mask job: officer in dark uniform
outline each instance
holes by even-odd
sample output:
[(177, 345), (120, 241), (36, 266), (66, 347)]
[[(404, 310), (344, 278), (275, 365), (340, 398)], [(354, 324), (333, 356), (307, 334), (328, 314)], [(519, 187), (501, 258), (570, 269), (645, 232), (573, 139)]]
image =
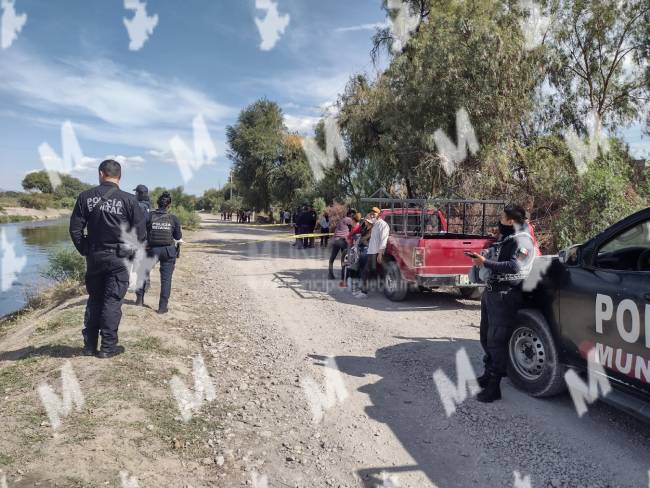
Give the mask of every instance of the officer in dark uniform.
[(140, 183), (134, 190), (136, 193), (136, 197), (138, 204), (146, 215), (151, 211), (151, 206), (148, 187)]
[(477, 400), (484, 402), (492, 402), (501, 398), (500, 384), (501, 378), (507, 375), (508, 344), (515, 322), (515, 318), (522, 301), (521, 284), (530, 270), (531, 262), (535, 254), (533, 241), (525, 229), (525, 211), (521, 206), (511, 204), (505, 207), (499, 226), (499, 237), (492, 250), (493, 259), (478, 255), (472, 259), (475, 266), (482, 267), (489, 271), (485, 291), (482, 296), (481, 305), (480, 337), (484, 353), (485, 373), (476, 380), (483, 389), (477, 396)]
[[(178, 249), (174, 241), (180, 241), (182, 237), (182, 230), (178, 218), (168, 212), (172, 202), (171, 195), (167, 192), (163, 192), (157, 200), (158, 209), (151, 212), (147, 218), (148, 253), (160, 263), (161, 286), (158, 313), (163, 314), (168, 312), (168, 303), (171, 293), (172, 277), (178, 253)], [(136, 292), (138, 304), (144, 304), (144, 296), (148, 275), (144, 286)]]
[[(99, 166), (99, 186), (83, 192), (79, 195), (70, 219), (69, 233), (76, 248), (86, 258), (87, 268), (85, 283), (89, 295), (83, 332), (84, 340), (84, 354), (108, 358), (123, 352), (123, 348), (118, 345), (118, 329), (122, 314), (121, 306), (129, 284), (129, 274), (127, 268), (127, 263), (132, 251), (123, 245), (123, 230), (130, 231), (134, 230), (138, 240), (143, 241), (146, 237), (145, 217), (134, 196), (119, 189), (119, 183), (121, 176), (121, 165), (113, 160), (105, 160)], [(102, 338), (100, 351), (97, 352), (99, 334)]]

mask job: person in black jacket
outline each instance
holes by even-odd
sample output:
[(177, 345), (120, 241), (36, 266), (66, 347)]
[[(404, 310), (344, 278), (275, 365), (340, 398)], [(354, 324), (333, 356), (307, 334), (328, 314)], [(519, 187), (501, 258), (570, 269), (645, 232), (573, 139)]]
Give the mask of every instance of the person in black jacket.
[(137, 193), (135, 194), (139, 205), (145, 214), (146, 216), (151, 210), (151, 205), (149, 195), (149, 191), (146, 185), (140, 184), (133, 190)]
[(535, 249), (533, 240), (526, 230), (525, 223), (525, 210), (520, 206), (511, 204), (505, 207), (499, 226), (499, 237), (494, 246), (495, 259), (488, 259), (482, 255), (473, 258), (474, 265), (489, 270), (489, 275), (481, 301), (480, 339), (485, 353), (484, 357), (485, 371), (478, 379), (479, 386), (484, 389), (477, 395), (477, 401), (490, 402), (501, 399), (500, 380), (507, 375), (508, 344), (516, 319), (516, 314), (522, 303), (522, 294), (521, 285), (530, 267), (531, 259), (534, 259)]
[[(160, 264), (161, 288), (159, 301), (158, 314), (168, 313), (168, 304), (171, 293), (172, 277), (178, 253), (175, 241), (180, 241), (182, 237), (182, 230), (178, 218), (168, 212), (172, 202), (171, 195), (167, 192), (163, 192), (157, 200), (158, 209), (151, 212), (147, 220), (147, 238), (149, 255), (154, 257)], [(148, 275), (142, 287), (136, 291), (136, 305), (144, 305), (144, 297)]]
[[(143, 241), (146, 237), (145, 217), (134, 195), (119, 190), (119, 183), (121, 176), (121, 165), (113, 160), (104, 160), (99, 167), (99, 186), (83, 192), (78, 197), (70, 219), (69, 232), (73, 243), (78, 251), (86, 257), (87, 269), (85, 280), (88, 298), (84, 328), (82, 332), (84, 340), (84, 354), (107, 358), (114, 356), (124, 351), (118, 344), (118, 329), (122, 314), (121, 308), (129, 283), (129, 273), (127, 269), (127, 263), (132, 251), (124, 246), (124, 232), (134, 232), (138, 241)], [(98, 341), (101, 333), (101, 349), (97, 352)]]

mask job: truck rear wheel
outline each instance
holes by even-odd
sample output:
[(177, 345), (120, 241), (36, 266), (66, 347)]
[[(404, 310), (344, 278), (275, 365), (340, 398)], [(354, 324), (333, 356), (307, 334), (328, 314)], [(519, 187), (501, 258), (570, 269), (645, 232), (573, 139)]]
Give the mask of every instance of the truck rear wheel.
[(403, 301), (406, 297), (408, 293), (408, 284), (402, 277), (399, 267), (395, 261), (388, 261), (384, 263), (384, 293), (386, 297), (392, 301)]
[(549, 326), (541, 313), (535, 310), (521, 310), (517, 316), (517, 325), (514, 330), (509, 341), (509, 348), (508, 375), (514, 385), (534, 397), (544, 397), (556, 395), (563, 392), (566, 388), (564, 377), (565, 368), (559, 361), (558, 351)]

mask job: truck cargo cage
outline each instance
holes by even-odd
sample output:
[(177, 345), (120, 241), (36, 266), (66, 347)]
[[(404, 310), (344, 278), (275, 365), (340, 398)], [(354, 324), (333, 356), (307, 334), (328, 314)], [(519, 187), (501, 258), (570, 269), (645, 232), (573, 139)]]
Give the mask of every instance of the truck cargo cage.
[[(473, 200), (432, 198), (426, 199), (404, 199), (384, 197), (361, 198), (361, 202), (381, 208), (384, 219), (389, 223), (392, 234), (424, 237), (443, 234), (471, 236), (488, 236), (493, 228), (497, 226), (505, 205), (505, 201), (493, 200)], [(442, 220), (437, 211), (442, 211)]]

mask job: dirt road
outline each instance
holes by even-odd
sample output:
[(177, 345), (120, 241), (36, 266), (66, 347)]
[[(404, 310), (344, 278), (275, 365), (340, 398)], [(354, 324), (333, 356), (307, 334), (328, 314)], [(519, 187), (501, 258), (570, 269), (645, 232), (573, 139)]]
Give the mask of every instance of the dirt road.
[[(215, 217), (204, 217), (203, 230), (190, 234), (175, 275), (171, 314), (162, 317), (127, 303), (120, 337), (128, 352), (108, 362), (78, 356), (79, 322), (84, 300), (72, 300), (50, 312), (28, 316), (12, 325), (0, 341), (0, 386), (5, 424), (0, 430), (0, 465), (8, 475), (9, 486), (131, 486), (118, 483), (120, 470), (128, 472), (142, 486), (266, 486), (317, 487), (395, 486), (406, 487), (648, 487), (650, 428), (602, 404), (591, 405), (586, 415), (579, 419), (568, 395), (546, 400), (531, 399), (505, 382), (502, 401), (486, 406), (469, 398), (448, 418), (431, 375), (439, 368), (456, 380), (455, 353), (464, 347), (476, 368), (480, 371), (479, 302), (463, 300), (453, 291), (423, 294), (395, 304), (378, 295), (359, 301), (326, 277), (326, 249), (294, 249), (285, 229), (220, 223)], [(62, 428), (53, 433), (34, 389), (42, 381), (58, 384), (58, 367), (70, 360), (87, 399), (84, 411), (64, 419)], [(181, 420), (169, 385), (173, 374), (192, 384), (192, 359), (201, 354), (215, 385), (216, 400), (206, 401), (187, 424)], [(310, 378), (319, 386), (333, 369), (323, 366), (327, 357), (333, 358), (340, 372), (337, 400), (324, 407), (322, 418), (316, 423), (304, 389)], [(154, 272), (154, 289), (146, 301), (153, 304), (157, 281)]]

